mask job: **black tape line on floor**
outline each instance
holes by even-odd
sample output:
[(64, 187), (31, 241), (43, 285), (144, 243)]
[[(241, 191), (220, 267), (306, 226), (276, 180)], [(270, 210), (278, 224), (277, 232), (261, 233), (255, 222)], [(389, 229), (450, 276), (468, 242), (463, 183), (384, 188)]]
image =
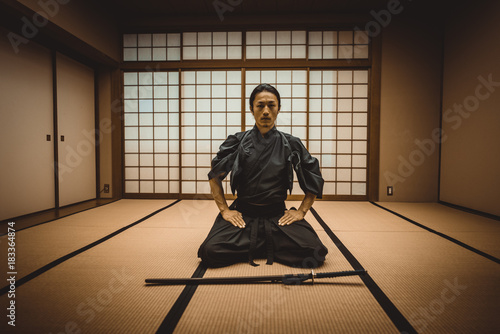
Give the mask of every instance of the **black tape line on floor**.
[[(156, 333), (159, 334), (166, 334), (173, 333), (178, 323), (196, 290), (199, 285), (186, 285), (185, 287), (173, 305), (161, 324)], [(191, 277), (194, 278), (202, 278), (206, 272), (207, 268), (200, 263), (199, 265)]]
[[(365, 275), (361, 275), (360, 277), (365, 285), (373, 296), (396, 327), (401, 333), (416, 334), (417, 332), (394, 304), (376, 283), (368, 273)], [(311, 212), (322, 227), (335, 244), (340, 251), (355, 270), (364, 270), (362, 265), (333, 232), (330, 228), (314, 209), (315, 208), (310, 208)]]
[(500, 259), (488, 254), (460, 241), (441, 232), (435, 230), (422, 224), (415, 221), (396, 212), (384, 207), (381, 205), (370, 201), (370, 203), (401, 218), (425, 230), (437, 235), (458, 245), (483, 257), (488, 259), (499, 264), (500, 264)]
[[(104, 242), (119, 234), (132, 227), (142, 222), (167, 209), (181, 201), (182, 200), (176, 200), (176, 201), (130, 224), (104, 237), (81, 248), (55, 260), (48, 264), (38, 269), (16, 281), (16, 288), (18, 288), (22, 285), (35, 278), (47, 271), (64, 262), (69, 259), (74, 257)], [(10, 288), (10, 284), (0, 289), (0, 296), (8, 292)]]

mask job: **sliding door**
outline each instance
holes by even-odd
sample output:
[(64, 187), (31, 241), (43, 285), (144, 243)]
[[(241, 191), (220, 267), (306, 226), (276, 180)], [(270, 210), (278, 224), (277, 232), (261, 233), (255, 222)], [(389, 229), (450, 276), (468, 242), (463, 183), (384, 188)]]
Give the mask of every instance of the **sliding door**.
[(54, 195), (54, 160), (52, 135), (53, 131), (52, 70), (51, 51), (33, 42), (23, 46), (17, 54), (6, 37), (8, 31), (0, 27), (0, 33), (3, 37), (0, 41), (0, 188), (0, 220), (18, 216), (34, 212), (53, 208), (55, 204)]
[(94, 78), (94, 71), (82, 64), (62, 55), (57, 54), (57, 105), (59, 172), (59, 205), (63, 206), (96, 198), (95, 121)]

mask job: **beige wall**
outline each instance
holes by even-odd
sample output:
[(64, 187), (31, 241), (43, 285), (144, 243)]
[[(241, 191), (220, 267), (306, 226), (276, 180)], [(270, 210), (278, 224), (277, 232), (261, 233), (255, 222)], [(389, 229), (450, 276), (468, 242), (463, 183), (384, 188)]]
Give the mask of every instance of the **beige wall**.
[[(0, 27), (0, 171), (0, 220), (14, 217), (38, 211), (54, 208), (54, 189), (53, 118), (52, 69), (51, 55), (50, 51), (34, 43), (25, 44), (25, 52), (15, 54), (9, 42), (6, 38), (8, 31)], [(46, 134), (51, 135), (51, 141), (46, 140)]]
[[(382, 41), (381, 106), (380, 167), (379, 201), (436, 201), (438, 190), (438, 166), (439, 158), (438, 149), (432, 138), (433, 129), (439, 128), (442, 41), (438, 27), (406, 17), (394, 17), (389, 25), (383, 30)], [(394, 186), (394, 196), (386, 196), (387, 186)]]
[[(447, 137), (442, 146), (441, 185), (440, 200), (473, 209), (500, 216), (500, 44), (497, 40), (500, 29), (500, 1), (488, 1), (486, 2), (477, 2), (472, 6), (459, 9), (451, 15), (446, 27), (443, 97), (443, 129)], [(482, 82), (495, 81), (493, 85)]]
[[(21, 3), (36, 12), (43, 13), (54, 23), (67, 31), (105, 54), (118, 61), (120, 60), (121, 50), (120, 52), (121, 36), (119, 33), (117, 24), (112, 17), (104, 12), (98, 1), (65, 0), (51, 1), (29, 0), (17, 0)], [(41, 6), (40, 3), (57, 3), (57, 6)]]

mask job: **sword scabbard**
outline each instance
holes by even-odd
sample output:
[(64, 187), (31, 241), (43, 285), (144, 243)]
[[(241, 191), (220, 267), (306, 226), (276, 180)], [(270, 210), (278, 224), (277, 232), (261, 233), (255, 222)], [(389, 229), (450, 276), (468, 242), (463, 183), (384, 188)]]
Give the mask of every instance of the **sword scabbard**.
[(286, 285), (299, 285), (311, 278), (313, 285), (316, 279), (324, 278), (362, 275), (367, 274), (365, 270), (344, 271), (336, 272), (316, 273), (312, 270), (310, 274), (291, 274), (280, 276), (281, 275), (269, 276), (257, 276), (235, 277), (219, 277), (197, 278), (154, 278), (146, 279), (145, 283), (149, 284), (164, 285), (189, 285), (212, 284), (240, 284), (264, 282), (274, 283), (279, 281)]

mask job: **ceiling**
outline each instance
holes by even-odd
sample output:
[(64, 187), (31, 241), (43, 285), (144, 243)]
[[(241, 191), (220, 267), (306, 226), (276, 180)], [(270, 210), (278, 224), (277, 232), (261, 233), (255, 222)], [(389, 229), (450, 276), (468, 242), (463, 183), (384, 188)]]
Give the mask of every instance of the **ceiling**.
[(272, 24), (273, 15), (292, 17), (292, 20), (311, 22), (315, 15), (337, 15), (342, 17), (351, 14), (361, 14), (373, 20), (373, 15), (383, 9), (387, 10), (390, 3), (399, 3), (398, 9), (403, 8), (405, 13), (413, 13), (421, 19), (433, 18), (441, 21), (459, 4), (470, 0), (370, 0), (94, 0), (96, 6), (100, 7), (110, 15), (115, 18), (122, 27), (133, 26), (140, 22), (143, 26), (156, 20), (163, 22), (168, 18), (175, 20), (177, 25), (184, 18), (191, 22), (200, 19), (213, 22), (222, 22), (220, 13), (226, 21), (236, 21), (240, 18), (253, 19)]
[(100, 3), (104, 3), (111, 10), (119, 12), (121, 16), (129, 17), (136, 16), (149, 16), (153, 17), (160, 16), (217, 16), (216, 7), (228, 5), (226, 13), (238, 15), (252, 15), (260, 13), (272, 14), (273, 13), (285, 14), (298, 13), (314, 13), (355, 11), (377, 9), (387, 6), (387, 0), (180, 0), (101, 0)]

